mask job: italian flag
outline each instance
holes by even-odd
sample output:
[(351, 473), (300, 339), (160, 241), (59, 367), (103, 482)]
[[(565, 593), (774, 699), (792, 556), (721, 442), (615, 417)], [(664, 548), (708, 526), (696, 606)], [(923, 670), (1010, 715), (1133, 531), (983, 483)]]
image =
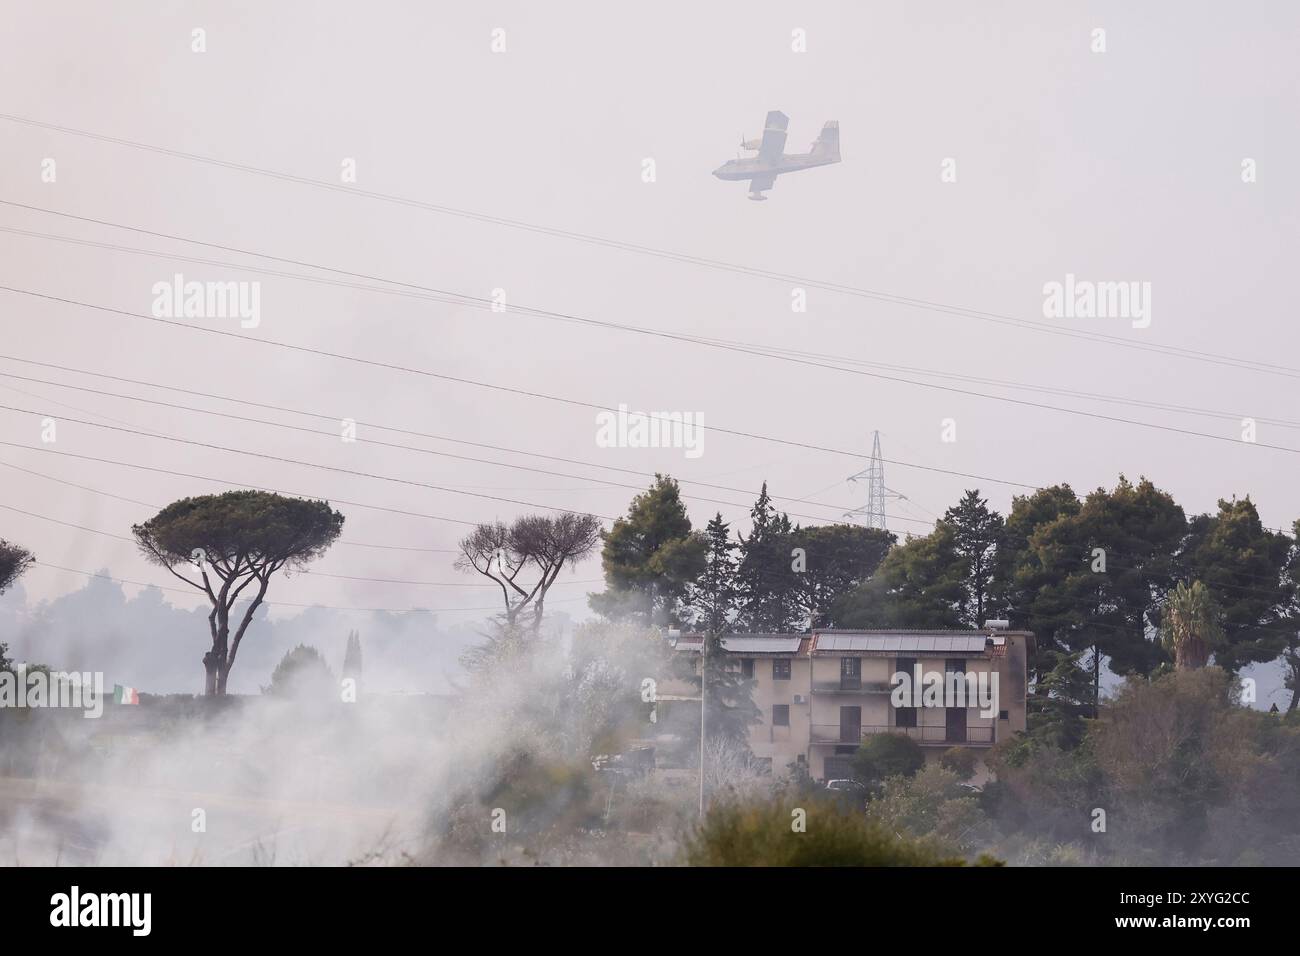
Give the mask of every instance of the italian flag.
[(116, 704), (135, 705), (139, 705), (139, 697), (136, 689), (118, 684), (114, 685), (114, 699)]

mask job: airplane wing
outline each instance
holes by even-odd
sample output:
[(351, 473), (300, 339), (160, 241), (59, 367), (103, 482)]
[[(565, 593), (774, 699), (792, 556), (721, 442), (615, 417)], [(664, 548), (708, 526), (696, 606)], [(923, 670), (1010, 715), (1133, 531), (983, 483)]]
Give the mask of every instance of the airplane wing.
[(758, 154), (759, 159), (767, 163), (775, 163), (782, 158), (784, 148), (787, 136), (788, 116), (779, 111), (771, 111), (767, 115), (763, 134)]
[(766, 173), (753, 177), (750, 181), (750, 193), (758, 193), (770, 189), (774, 184), (778, 174), (776, 173)]

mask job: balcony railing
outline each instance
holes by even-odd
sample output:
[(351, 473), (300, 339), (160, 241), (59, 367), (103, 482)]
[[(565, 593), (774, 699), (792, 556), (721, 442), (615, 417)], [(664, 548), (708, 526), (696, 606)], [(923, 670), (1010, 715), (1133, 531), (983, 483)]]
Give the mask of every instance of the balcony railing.
[(867, 681), (845, 677), (828, 679), (814, 680), (812, 684), (813, 693), (890, 694), (894, 686), (888, 681)]
[(812, 743), (835, 744), (858, 744), (863, 739), (873, 734), (888, 733), (904, 734), (923, 744), (961, 744), (987, 746), (993, 743), (994, 726), (972, 726), (951, 729), (941, 725), (931, 726), (903, 727), (880, 725), (863, 725), (858, 728), (813, 724), (811, 730)]

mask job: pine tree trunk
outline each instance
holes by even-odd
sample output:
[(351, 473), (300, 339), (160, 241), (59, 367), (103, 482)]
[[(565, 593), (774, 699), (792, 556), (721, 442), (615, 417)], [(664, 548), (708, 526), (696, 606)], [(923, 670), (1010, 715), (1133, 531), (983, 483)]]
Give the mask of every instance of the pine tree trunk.
[(203, 663), (205, 670), (205, 696), (211, 697), (216, 695), (217, 691), (217, 664), (216, 655), (211, 651), (207, 651), (203, 657)]

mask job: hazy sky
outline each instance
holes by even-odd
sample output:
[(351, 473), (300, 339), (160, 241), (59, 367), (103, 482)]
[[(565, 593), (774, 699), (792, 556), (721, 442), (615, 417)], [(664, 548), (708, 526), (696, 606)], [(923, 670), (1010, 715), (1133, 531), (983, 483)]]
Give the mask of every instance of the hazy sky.
[[(1152, 324), (1139, 330), (1124, 318), (1056, 320), (1061, 328), (1284, 365), (1300, 365), (1288, 275), (1297, 255), (1297, 8), (1291, 3), (942, 3), (490, 4), (220, 3), (144, 6), (4, 0), (0, 41), (0, 113), (337, 183), (345, 158), (356, 160), (357, 187), (482, 214), (1042, 323), (1043, 284), (1065, 278), (1152, 283)], [(141, 502), (136, 505), (0, 467), (5, 505), (121, 536), (171, 499), (246, 484), (473, 521), (512, 517), (529, 507), (107, 431), (62, 419), (77, 418), (605, 516), (622, 514), (634, 490), (593, 485), (589, 477), (642, 486), (656, 470), (745, 492), (682, 486), (685, 493), (734, 503), (689, 502), (699, 526), (718, 508), (739, 528), (763, 479), (789, 510), (831, 521), (866, 495), (841, 481), (866, 462), (706, 431), (703, 454), (597, 447), (594, 410), (246, 343), (0, 291), (5, 355), (636, 471), (633, 475), (360, 428), (357, 435), (583, 476), (551, 476), (338, 439), (338, 425), (1, 360), (0, 371), (283, 421), (335, 433), (320, 437), (0, 377), (0, 403), (59, 416), (57, 442), (42, 445), (40, 416), (1, 411), (0, 461)], [(1237, 369), (812, 288), (806, 313), (791, 312), (791, 284), (401, 205), (0, 120), (0, 198), (425, 286), (588, 318), (870, 361), (1229, 413), (1212, 417), (933, 378), (929, 381), (1240, 439), (1242, 415), (1295, 420), (1295, 374)], [(888, 458), (1035, 485), (1067, 481), (1080, 491), (1147, 474), (1190, 511), (1213, 510), (1217, 498), (1251, 493), (1268, 525), (1287, 528), (1300, 512), (1294, 453), (1126, 425), (624, 332), (0, 233), (0, 284), (148, 315), (154, 283), (171, 278), (261, 281), (261, 325), (244, 331), (233, 318), (192, 323), (603, 405), (703, 414), (705, 424), (866, 453), (878, 428)], [(497, 595), (453, 570), (451, 554), (337, 546), (316, 566), (322, 573), (464, 584), (444, 588), (300, 576), (273, 585), (271, 601), (388, 608), (436, 607), (449, 622), (480, 617)], [(826, 119), (840, 120), (843, 164), (781, 177), (764, 204), (745, 201), (745, 186), (710, 177), (773, 108), (790, 115), (788, 151), (805, 151)], [(183, 588), (138, 557), (131, 542), (0, 510), (0, 536), (28, 545), (46, 563)], [(892, 530), (918, 530), (977, 483), (999, 510), (1027, 489), (890, 465)], [(307, 270), (0, 205), (0, 226), (301, 273)], [(346, 542), (451, 550), (466, 526), (342, 505)], [(593, 559), (563, 581), (547, 607), (579, 614), (600, 570)], [(21, 583), (31, 601), (84, 587), (85, 577), (38, 566)], [(60, 457), (52, 449), (226, 479), (221, 484)], [(1300, 447), (1296, 426), (1259, 424), (1258, 442)], [(957, 442), (941, 442), (942, 419), (956, 419)], [(193, 28), (206, 30), (206, 53), (191, 52)], [(1242, 183), (1244, 158), (1256, 160), (1258, 182)], [(1093, 29), (1105, 29), (1107, 52), (1091, 52)], [(957, 182), (940, 181), (944, 159), (956, 160)], [(791, 51), (794, 29), (806, 30), (807, 52)], [(493, 29), (505, 30), (506, 52), (491, 52)], [(42, 182), (44, 159), (56, 160), (57, 181)], [(201, 597), (168, 593), (187, 608)]]

